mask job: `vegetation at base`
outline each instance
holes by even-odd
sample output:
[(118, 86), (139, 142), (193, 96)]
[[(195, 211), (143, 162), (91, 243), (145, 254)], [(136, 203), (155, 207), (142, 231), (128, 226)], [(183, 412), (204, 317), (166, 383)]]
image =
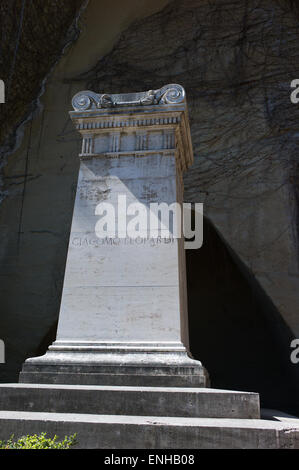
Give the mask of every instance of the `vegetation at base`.
[(53, 438), (47, 438), (47, 433), (42, 433), (39, 435), (36, 434), (32, 435), (27, 435), (20, 438), (14, 441), (14, 434), (6, 441), (0, 441), (0, 449), (69, 449), (77, 443), (76, 438), (76, 434), (69, 436), (65, 436), (64, 440), (58, 442), (58, 436), (55, 435)]

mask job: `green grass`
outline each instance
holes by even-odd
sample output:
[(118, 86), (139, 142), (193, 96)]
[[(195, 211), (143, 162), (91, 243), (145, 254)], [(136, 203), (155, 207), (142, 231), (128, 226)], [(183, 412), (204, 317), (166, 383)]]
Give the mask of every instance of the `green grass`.
[(53, 438), (47, 438), (47, 433), (42, 433), (39, 435), (30, 435), (24, 436), (14, 441), (14, 434), (6, 441), (0, 441), (0, 449), (69, 449), (77, 443), (76, 438), (76, 434), (70, 436), (66, 436), (62, 441), (58, 441), (58, 436), (55, 435)]

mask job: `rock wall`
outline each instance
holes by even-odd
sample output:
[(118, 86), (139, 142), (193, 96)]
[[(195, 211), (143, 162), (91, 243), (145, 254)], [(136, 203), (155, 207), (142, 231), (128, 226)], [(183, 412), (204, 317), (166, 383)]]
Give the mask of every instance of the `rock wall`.
[[(0, 109), (0, 169), (6, 161), (5, 157), (12, 150), (16, 143), (16, 130), (31, 112), (36, 105), (37, 98), (41, 92), (45, 78), (58, 59), (64, 49), (70, 42), (75, 41), (79, 33), (76, 18), (85, 0), (37, 0), (33, 2), (26, 2), (26, 0), (2, 0), (0, 7), (1, 40), (0, 63), (0, 69), (1, 79), (5, 82), (6, 102)], [(3, 181), (0, 187), (0, 198), (3, 194)]]
[[(103, 92), (139, 91), (157, 88), (167, 83), (179, 83), (186, 87), (195, 157), (195, 165), (185, 176), (185, 201), (204, 202), (205, 213), (245, 265), (279, 313), (286, 327), (299, 336), (298, 295), (298, 129), (299, 107), (290, 102), (290, 81), (299, 77), (298, 62), (299, 15), (295, 2), (284, 0), (182, 0), (170, 2), (166, 0), (127, 0), (125, 10), (121, 1), (90, 0), (79, 22), (80, 36), (65, 52), (51, 73), (46, 76), (67, 42), (70, 24), (75, 24), (81, 2), (72, 3), (53, 57), (42, 70), (26, 99), (27, 111), (32, 98), (37, 97), (42, 76), (47, 78), (40, 106), (26, 124), (19, 148), (7, 156), (3, 170), (5, 199), (0, 206), (0, 289), (1, 303), (0, 336), (6, 341), (7, 365), (0, 366), (1, 380), (16, 380), (23, 358), (43, 352), (54, 335), (59, 308), (78, 165), (79, 138), (68, 117), (71, 98), (76, 92), (86, 88)], [(6, 125), (14, 132), (16, 124), (26, 117), (25, 106)], [(45, 55), (44, 51), (35, 53), (36, 60), (43, 60)], [(253, 302), (247, 314), (257, 311)], [(209, 312), (206, 306), (201, 315), (208, 316)], [(217, 296), (218, 283), (214, 283), (215, 291), (213, 295)], [(214, 276), (215, 272), (207, 271), (207, 276)]]

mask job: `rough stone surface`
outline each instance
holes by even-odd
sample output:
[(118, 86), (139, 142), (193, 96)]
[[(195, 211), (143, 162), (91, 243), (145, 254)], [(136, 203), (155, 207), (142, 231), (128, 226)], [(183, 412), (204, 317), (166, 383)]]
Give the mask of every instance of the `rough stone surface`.
[(181, 418), (166, 417), (122, 416), (57, 413), (45, 413), (0, 411), (0, 439), (7, 439), (12, 433), (16, 438), (23, 435), (44, 432), (61, 437), (77, 432), (78, 448), (131, 449), (237, 449), (299, 449), (299, 431), (295, 426), (269, 421), (245, 419)]
[[(28, 2), (21, 0), (3, 0), (0, 6), (1, 40), (0, 75), (5, 84), (5, 105), (0, 108), (0, 171), (7, 153), (13, 148), (16, 142), (16, 129), (32, 111), (36, 105), (36, 100), (42, 89), (45, 77), (59, 58), (65, 46), (73, 41), (78, 37), (79, 31), (75, 19), (78, 12), (85, 0), (75, 0), (71, 2), (67, 0), (51, 0)], [(4, 186), (0, 183), (0, 201), (8, 188), (4, 181)]]
[(260, 418), (259, 407), (259, 399), (258, 394), (203, 388), (187, 388), (135, 387), (59, 385), (11, 384), (13, 385), (0, 385), (0, 410), (63, 413), (77, 413), (144, 416), (172, 416), (210, 418), (231, 418), (256, 419)]
[[(31, 364), (26, 361), (19, 378), (20, 383), (64, 384), (101, 385), (128, 386), (171, 387), (206, 387), (210, 382), (206, 371), (197, 360), (194, 368), (188, 364), (179, 367), (168, 364), (164, 367), (156, 367), (152, 365), (145, 367), (115, 366), (111, 367), (98, 364), (90, 367), (85, 364), (77, 366), (68, 365), (65, 367), (60, 367), (55, 363), (51, 366), (46, 366), (45, 363), (39, 364), (37, 359)], [(177, 354), (170, 358), (173, 362), (177, 358)], [(183, 357), (187, 362), (192, 363), (184, 354)], [(166, 360), (162, 356), (161, 360)]]

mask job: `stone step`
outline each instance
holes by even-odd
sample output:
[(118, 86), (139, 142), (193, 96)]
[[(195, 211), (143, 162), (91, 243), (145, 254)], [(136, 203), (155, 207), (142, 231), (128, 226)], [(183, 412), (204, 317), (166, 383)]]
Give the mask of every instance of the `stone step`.
[(0, 384), (0, 410), (69, 413), (82, 413), (114, 415), (159, 416), (171, 416), (213, 418), (235, 418), (252, 419), (260, 417), (259, 394), (253, 393), (203, 388), (141, 387), (94, 386), (41, 384)]
[(125, 373), (119, 374), (113, 373), (84, 373), (81, 369), (79, 373), (57, 372), (52, 373), (39, 371), (35, 372), (22, 371), (20, 374), (20, 382), (29, 384), (33, 383), (54, 384), (78, 384), (82, 385), (109, 386), (124, 386), (175, 387), (205, 387), (207, 384), (206, 378), (202, 375), (192, 374), (169, 375), (157, 374), (154, 368), (152, 373), (148, 373), (133, 374)]
[[(145, 360), (150, 357), (153, 360), (152, 356), (145, 353), (143, 357), (139, 357), (141, 365), (133, 364), (122, 364), (123, 357), (114, 358), (115, 364), (105, 364), (105, 359), (102, 355), (93, 353), (92, 358), (96, 363), (71, 364), (72, 354), (63, 351), (62, 357), (59, 358), (60, 363), (49, 363), (45, 360), (45, 356), (28, 360), (23, 364), (23, 368), (19, 377), (19, 382), (23, 383), (66, 384), (93, 385), (116, 386), (127, 386), (168, 387), (205, 387), (209, 385), (207, 374), (203, 367), (197, 361), (191, 360), (186, 355), (186, 360), (187, 364), (168, 364), (162, 366), (156, 363), (145, 364)], [(137, 353), (133, 352), (134, 360), (136, 360)], [(41, 364), (37, 361), (45, 361)], [(50, 354), (54, 354), (52, 350)]]
[(299, 428), (279, 422), (263, 420), (248, 419), (182, 418), (177, 417), (129, 416), (57, 413), (24, 412), (16, 411), (0, 411), (0, 439), (5, 440), (13, 434), (15, 438), (30, 434), (45, 432), (50, 436), (57, 435), (60, 439), (67, 435), (77, 433), (77, 448), (100, 449), (212, 449), (258, 449), (299, 448)]

